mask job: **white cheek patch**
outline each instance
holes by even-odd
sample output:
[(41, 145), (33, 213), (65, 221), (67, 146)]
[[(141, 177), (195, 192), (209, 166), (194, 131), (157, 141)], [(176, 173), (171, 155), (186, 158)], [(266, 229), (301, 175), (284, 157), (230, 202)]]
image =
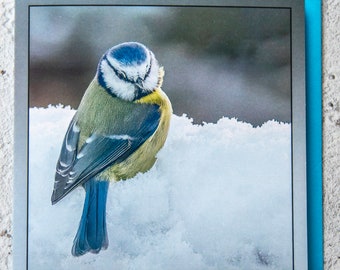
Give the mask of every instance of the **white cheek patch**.
[(104, 81), (111, 93), (123, 99), (128, 101), (132, 101), (135, 97), (135, 89), (134, 85), (128, 82), (119, 79), (115, 73), (106, 61), (102, 61), (101, 65), (101, 69), (103, 76)]

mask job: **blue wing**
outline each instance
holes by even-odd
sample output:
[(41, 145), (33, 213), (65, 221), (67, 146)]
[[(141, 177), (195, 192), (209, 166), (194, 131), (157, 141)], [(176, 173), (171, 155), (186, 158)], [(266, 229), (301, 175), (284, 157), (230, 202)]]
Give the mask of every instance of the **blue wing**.
[(124, 160), (134, 152), (154, 133), (158, 126), (160, 118), (159, 106), (155, 105), (145, 105), (139, 107), (138, 113), (132, 113), (133, 117), (124, 120), (120, 125), (128, 126), (130, 128), (125, 128), (127, 134), (110, 134), (104, 135), (94, 132), (78, 150), (79, 140), (82, 130), (77, 124), (77, 116), (73, 118), (66, 133), (57, 165), (53, 193), (51, 199), (53, 205), (64, 197), (75, 188), (101, 172), (108, 167)]

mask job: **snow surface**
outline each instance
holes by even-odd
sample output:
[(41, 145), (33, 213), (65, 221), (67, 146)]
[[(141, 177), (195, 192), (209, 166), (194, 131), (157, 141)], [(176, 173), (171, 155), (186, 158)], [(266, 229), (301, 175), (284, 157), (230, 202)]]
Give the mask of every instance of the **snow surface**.
[(292, 254), (291, 211), (291, 162), (290, 145), (291, 125), (270, 121), (256, 128), (246, 123), (239, 122), (235, 119), (222, 118), (215, 124), (193, 125), (191, 120), (184, 116), (173, 116), (168, 139), (164, 147), (158, 154), (158, 161), (151, 170), (132, 179), (110, 184), (107, 206), (107, 221), (109, 240), (109, 248), (96, 255), (90, 254), (76, 258), (71, 255), (72, 242), (77, 230), (83, 206), (84, 192), (82, 188), (78, 188), (53, 207), (50, 200), (53, 187), (55, 168), (64, 134), (75, 111), (61, 106), (44, 109), (30, 109), (29, 168), (29, 269), (103, 269), (174, 270), (259, 269), (291, 269)]

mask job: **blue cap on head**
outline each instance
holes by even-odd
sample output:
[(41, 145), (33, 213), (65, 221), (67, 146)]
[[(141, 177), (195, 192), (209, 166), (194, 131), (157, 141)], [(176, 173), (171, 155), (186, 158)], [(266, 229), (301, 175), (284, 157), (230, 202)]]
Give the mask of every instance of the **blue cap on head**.
[(128, 43), (123, 43), (117, 46), (113, 47), (110, 53), (111, 56), (122, 64), (126, 65), (130, 65), (135, 64), (139, 65), (145, 61), (147, 57), (147, 53), (146, 49), (142, 44), (134, 42), (126, 42)]

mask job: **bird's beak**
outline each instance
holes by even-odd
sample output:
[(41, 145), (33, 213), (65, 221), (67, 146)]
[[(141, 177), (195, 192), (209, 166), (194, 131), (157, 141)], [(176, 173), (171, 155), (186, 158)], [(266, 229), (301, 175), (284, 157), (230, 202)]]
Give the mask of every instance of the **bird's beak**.
[(144, 83), (142, 79), (139, 77), (138, 78), (135, 83), (137, 87), (143, 89), (144, 87), (143, 83)]

